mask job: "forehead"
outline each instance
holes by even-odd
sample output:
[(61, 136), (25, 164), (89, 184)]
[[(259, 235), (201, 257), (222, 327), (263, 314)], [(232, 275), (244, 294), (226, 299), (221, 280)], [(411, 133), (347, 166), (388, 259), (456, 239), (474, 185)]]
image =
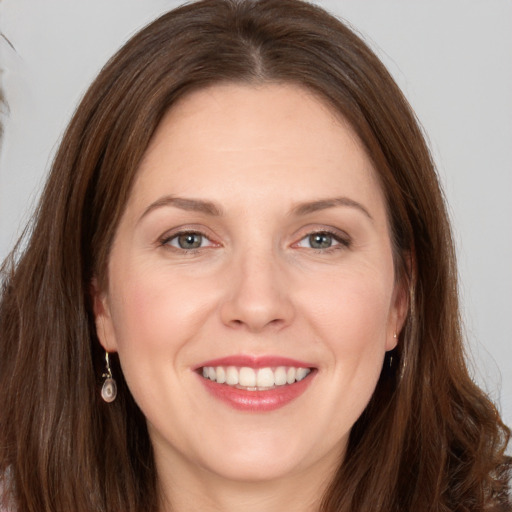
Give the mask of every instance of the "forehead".
[[(209, 199), (225, 202), (228, 198), (235, 199), (243, 190), (246, 194), (245, 200), (264, 200), (268, 203), (273, 198), (286, 202), (309, 200), (314, 196), (324, 197), (338, 193), (351, 194), (377, 205), (383, 200), (375, 170), (362, 144), (351, 127), (331, 106), (306, 89), (290, 84), (247, 85), (243, 84), (221, 84), (197, 91), (185, 96), (175, 104), (163, 118), (142, 160), (134, 186), (133, 195), (137, 201), (145, 202), (154, 200), (156, 195), (163, 193), (192, 196), (210, 195)], [(230, 187), (232, 194), (226, 193)]]

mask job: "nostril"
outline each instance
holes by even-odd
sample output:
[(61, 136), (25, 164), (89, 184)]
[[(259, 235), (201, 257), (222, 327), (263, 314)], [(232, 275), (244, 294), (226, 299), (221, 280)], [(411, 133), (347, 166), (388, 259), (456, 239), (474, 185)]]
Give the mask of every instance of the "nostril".
[(249, 286), (246, 282), (247, 286), (238, 286), (235, 293), (229, 295), (222, 303), (219, 311), (222, 322), (227, 326), (237, 330), (243, 328), (252, 332), (256, 332), (266, 328), (278, 329), (285, 326), (291, 322), (294, 315), (294, 309), (292, 304), (286, 295), (279, 293), (272, 287), (266, 287), (262, 292), (261, 287)]

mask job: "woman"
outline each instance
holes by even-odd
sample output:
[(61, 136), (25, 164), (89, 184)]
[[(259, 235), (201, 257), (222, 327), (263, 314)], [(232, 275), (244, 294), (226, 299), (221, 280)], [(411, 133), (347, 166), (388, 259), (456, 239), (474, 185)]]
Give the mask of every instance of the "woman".
[(4, 498), (14, 510), (267, 510), (378, 511), (401, 510), (508, 510), (507, 477), (510, 465), (504, 453), (510, 434), (491, 403), (469, 378), (463, 358), (453, 248), (445, 207), (429, 153), (409, 106), (383, 66), (359, 38), (319, 8), (294, 0), (247, 2), (205, 0), (165, 14), (129, 41), (101, 72), (80, 105), (60, 146), (25, 248), (4, 264), (0, 325), (0, 472), (3, 476)]

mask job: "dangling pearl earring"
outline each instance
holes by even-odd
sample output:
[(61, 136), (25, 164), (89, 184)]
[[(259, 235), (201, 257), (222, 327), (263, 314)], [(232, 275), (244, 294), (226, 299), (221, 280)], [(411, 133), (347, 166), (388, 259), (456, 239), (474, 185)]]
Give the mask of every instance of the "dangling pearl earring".
[(101, 389), (101, 397), (106, 403), (110, 403), (114, 401), (117, 395), (117, 386), (116, 382), (112, 376), (109, 360), (109, 353), (105, 352), (106, 371), (101, 376), (105, 379)]

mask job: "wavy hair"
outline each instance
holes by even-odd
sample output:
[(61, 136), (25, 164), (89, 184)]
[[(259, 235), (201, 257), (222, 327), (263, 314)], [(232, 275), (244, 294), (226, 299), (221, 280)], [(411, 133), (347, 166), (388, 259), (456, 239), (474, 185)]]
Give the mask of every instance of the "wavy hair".
[(385, 360), (381, 376), (370, 403), (351, 431), (347, 452), (322, 500), (322, 512), (459, 511), (508, 511), (507, 477), (511, 464), (504, 454), (510, 434), (492, 403), (473, 382), (466, 367), (460, 323), (454, 249), (445, 205), (433, 162), (414, 113), (382, 63), (353, 31), (318, 7), (298, 0), (202, 0), (168, 12), (138, 33), (107, 63), (78, 106), (58, 150), (38, 207), (23, 240), (3, 264), (0, 311), (0, 467), (4, 489), (20, 512), (72, 511), (122, 512), (157, 511), (159, 501), (152, 449), (144, 418), (125, 385), (117, 358), (113, 362), (119, 385), (118, 400), (106, 405), (99, 396), (103, 353), (96, 335), (91, 304), (91, 280), (95, 277), (105, 284), (109, 250), (142, 157), (162, 117), (176, 100), (192, 91), (220, 82), (259, 84), (264, 82), (298, 84), (321, 97), (353, 126), (373, 162), (387, 201), (397, 275), (409, 286), (409, 312), (396, 349)]

